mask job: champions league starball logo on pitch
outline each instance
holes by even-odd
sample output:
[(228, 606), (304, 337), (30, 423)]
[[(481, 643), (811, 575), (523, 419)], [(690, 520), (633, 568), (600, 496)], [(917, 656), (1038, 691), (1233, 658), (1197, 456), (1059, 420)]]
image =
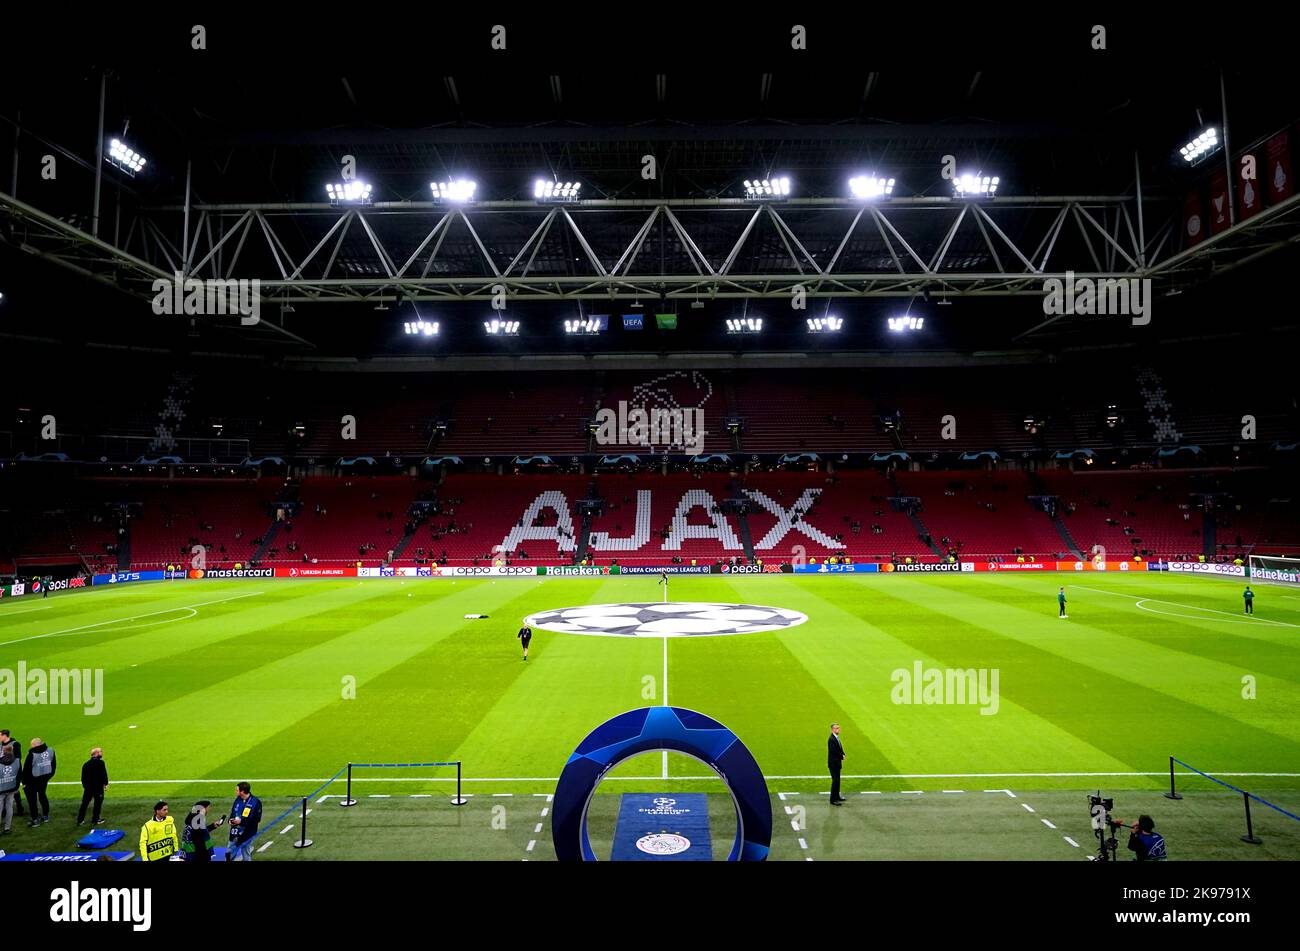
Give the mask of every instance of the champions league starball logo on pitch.
[(651, 637), (716, 636), (782, 630), (803, 624), (808, 617), (797, 611), (760, 605), (692, 602), (602, 604), (555, 609), (534, 614), (525, 619), (528, 626), (556, 632), (602, 636)]

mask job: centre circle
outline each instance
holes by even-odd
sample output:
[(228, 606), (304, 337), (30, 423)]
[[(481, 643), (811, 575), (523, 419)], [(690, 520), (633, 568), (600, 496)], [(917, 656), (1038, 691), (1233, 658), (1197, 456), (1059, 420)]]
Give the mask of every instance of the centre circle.
[(782, 630), (800, 625), (809, 619), (799, 611), (767, 606), (719, 602), (635, 602), (576, 606), (536, 612), (525, 619), (527, 626), (555, 632), (598, 636), (653, 637), (721, 636)]

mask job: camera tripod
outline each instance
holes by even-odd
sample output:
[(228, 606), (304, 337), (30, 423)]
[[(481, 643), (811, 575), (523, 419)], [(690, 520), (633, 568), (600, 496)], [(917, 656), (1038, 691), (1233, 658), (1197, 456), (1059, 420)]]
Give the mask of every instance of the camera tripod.
[(1113, 800), (1103, 799), (1099, 790), (1096, 796), (1089, 796), (1090, 810), (1094, 833), (1098, 843), (1096, 862), (1117, 861), (1118, 842), (1114, 831), (1123, 823), (1118, 823), (1111, 819), (1110, 810), (1113, 806)]
[[(1115, 833), (1115, 827), (1107, 814), (1105, 820), (1105, 827), (1094, 830), (1099, 843), (1096, 861), (1100, 862), (1117, 861), (1117, 854), (1118, 843)], [(1109, 838), (1106, 837), (1109, 831)]]

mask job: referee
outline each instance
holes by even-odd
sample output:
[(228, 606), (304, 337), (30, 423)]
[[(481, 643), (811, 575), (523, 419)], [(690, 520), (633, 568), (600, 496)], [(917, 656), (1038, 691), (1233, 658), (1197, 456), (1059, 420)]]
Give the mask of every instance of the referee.
[(518, 631), (517, 638), (521, 640), (523, 651), (523, 658), (526, 663), (528, 656), (529, 645), (532, 635), (531, 628), (526, 624)]

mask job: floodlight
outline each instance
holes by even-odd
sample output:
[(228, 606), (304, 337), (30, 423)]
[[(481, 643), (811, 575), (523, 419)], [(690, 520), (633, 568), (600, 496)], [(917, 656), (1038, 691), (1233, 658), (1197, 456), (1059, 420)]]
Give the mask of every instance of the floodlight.
[(832, 333), (839, 332), (843, 327), (843, 319), (836, 316), (828, 316), (821, 318), (807, 318), (807, 328), (809, 333), (819, 333), (828, 332)]
[(577, 201), (582, 183), (569, 181), (559, 182), (537, 179), (534, 184), (534, 196), (538, 201), (557, 202), (564, 202)]
[(746, 179), (743, 183), (745, 192), (745, 198), (752, 200), (778, 200), (790, 196), (791, 186), (789, 177), (782, 176), (773, 178)]
[(143, 170), (146, 160), (137, 152), (130, 148), (118, 139), (113, 139), (110, 143), (108, 154), (109, 162), (133, 176)]
[(473, 200), (478, 185), (475, 181), (466, 179), (457, 179), (449, 181), (429, 183), (433, 199), (439, 201), (458, 202), (468, 202)]
[(608, 327), (608, 315), (591, 315), (585, 318), (565, 319), (565, 333), (570, 334), (600, 334)]
[(954, 187), (958, 196), (965, 197), (992, 197), (998, 188), (999, 176), (988, 176), (981, 173), (959, 175), (954, 181)]
[(1194, 164), (1202, 158), (1217, 150), (1221, 144), (1217, 136), (1217, 131), (1215, 127), (1210, 127), (1192, 139), (1187, 145), (1180, 148), (1181, 156), (1190, 164)]
[(762, 332), (763, 320), (761, 317), (757, 318), (752, 317), (748, 318), (728, 318), (726, 321), (727, 332), (731, 334), (756, 334)]
[(872, 199), (892, 195), (896, 179), (871, 176), (857, 176), (850, 179), (849, 184), (853, 197), (860, 199)]
[(888, 327), (893, 332), (899, 332), (918, 331), (923, 329), (924, 321), (923, 317), (910, 316), (906, 315), (899, 317), (892, 317), (888, 318)]
[(490, 335), (517, 335), (520, 328), (520, 321), (493, 319), (484, 321), (485, 332)]
[(342, 202), (366, 204), (371, 200), (372, 187), (370, 184), (355, 179), (338, 184), (326, 184), (327, 195), (331, 202), (338, 203)]
[(408, 321), (403, 324), (405, 334), (415, 336), (431, 336), (438, 335), (440, 330), (438, 322), (433, 322), (421, 319), (414, 321)]

